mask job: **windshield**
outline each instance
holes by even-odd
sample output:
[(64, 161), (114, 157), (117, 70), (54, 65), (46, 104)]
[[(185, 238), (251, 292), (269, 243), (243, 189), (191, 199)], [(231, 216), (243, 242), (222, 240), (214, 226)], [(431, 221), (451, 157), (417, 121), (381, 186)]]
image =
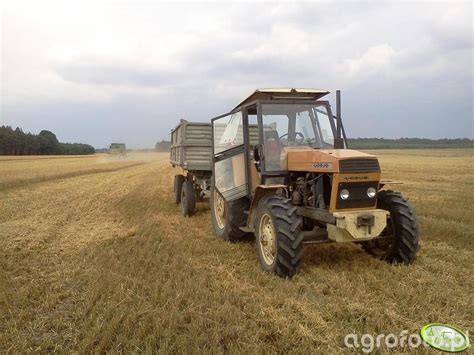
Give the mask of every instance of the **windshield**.
[(329, 116), (326, 104), (262, 104), (262, 111), (265, 142), (272, 139), (277, 140), (284, 146), (291, 146), (308, 145), (314, 148), (324, 148), (328, 149), (333, 148), (334, 140), (334, 122)]
[(267, 170), (280, 170), (280, 157), (282, 149), (287, 146), (309, 146), (313, 148), (326, 149), (332, 149), (334, 146), (334, 120), (330, 117), (326, 103), (317, 103), (313, 104), (262, 104), (263, 133), (264, 139), (266, 166)]

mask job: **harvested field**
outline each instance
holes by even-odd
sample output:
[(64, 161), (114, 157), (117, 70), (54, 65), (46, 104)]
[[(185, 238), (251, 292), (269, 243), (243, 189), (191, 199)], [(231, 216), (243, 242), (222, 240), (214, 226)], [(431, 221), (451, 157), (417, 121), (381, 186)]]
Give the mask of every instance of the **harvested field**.
[(337, 352), (345, 350), (343, 338), (347, 333), (398, 334), (405, 329), (414, 334), (426, 323), (439, 322), (456, 325), (472, 334), (474, 330), (473, 297), (474, 163), (472, 150), (390, 150), (373, 152), (380, 157), (384, 178), (404, 182), (392, 187), (410, 198), (420, 218), (422, 238), (420, 255), (412, 266), (392, 266), (372, 258), (355, 245), (321, 245), (306, 248), (303, 269), (294, 279), (286, 280), (260, 272), (257, 262), (253, 242), (227, 243), (212, 235), (208, 203), (198, 203), (196, 216), (184, 218), (172, 200), (172, 177), (177, 171), (168, 164), (168, 154), (152, 153), (136, 155), (123, 160), (108, 160), (106, 156), (39, 158), (0, 158), (0, 352), (50, 351), (65, 352), (141, 351), (184, 352), (210, 351), (271, 352)]

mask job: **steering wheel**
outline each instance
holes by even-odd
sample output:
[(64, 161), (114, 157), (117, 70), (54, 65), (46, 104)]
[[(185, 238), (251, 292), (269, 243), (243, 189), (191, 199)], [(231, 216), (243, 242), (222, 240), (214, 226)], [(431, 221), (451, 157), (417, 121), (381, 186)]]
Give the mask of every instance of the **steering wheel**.
[[(302, 143), (305, 141), (305, 137), (301, 132), (297, 131), (295, 133), (295, 143), (301, 144)], [(288, 136), (288, 134), (289, 133), (286, 133), (279, 137), (280, 141), (283, 137)], [(297, 143), (298, 136), (301, 140), (302, 141), (298, 141)]]

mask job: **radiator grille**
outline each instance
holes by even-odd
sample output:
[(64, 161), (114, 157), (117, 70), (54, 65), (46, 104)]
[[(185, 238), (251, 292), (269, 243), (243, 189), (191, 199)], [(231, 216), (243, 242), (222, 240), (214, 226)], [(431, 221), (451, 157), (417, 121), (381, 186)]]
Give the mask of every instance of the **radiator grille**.
[(380, 168), (379, 163), (377, 159), (348, 159), (339, 161), (339, 171), (342, 173), (349, 173), (363, 172), (361, 173), (370, 172), (380, 172)]

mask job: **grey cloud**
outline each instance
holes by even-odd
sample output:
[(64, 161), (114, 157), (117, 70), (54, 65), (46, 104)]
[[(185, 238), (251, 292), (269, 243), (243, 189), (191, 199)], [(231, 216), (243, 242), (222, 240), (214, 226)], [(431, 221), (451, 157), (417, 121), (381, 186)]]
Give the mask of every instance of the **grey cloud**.
[[(167, 138), (169, 131), (181, 118), (202, 121), (226, 112), (257, 87), (280, 86), (313, 87), (343, 90), (343, 110), (345, 125), (350, 136), (370, 136), (389, 137), (414, 136), (439, 138), (446, 137), (472, 136), (473, 75), (472, 70), (472, 18), (454, 29), (450, 24), (459, 16), (457, 10), (442, 20), (447, 9), (462, 5), (467, 12), (473, 5), (410, 3), (342, 3), (280, 3), (191, 5), (187, 4), (138, 6), (124, 4), (121, 11), (126, 14), (129, 6), (132, 11), (122, 26), (136, 32), (129, 40), (141, 40), (146, 56), (157, 61), (116, 57), (112, 54), (106, 58), (87, 50), (79, 56), (67, 56), (57, 61), (48, 61), (50, 70), (65, 81), (77, 87), (93, 88), (111, 97), (102, 102), (83, 101), (79, 103), (59, 96), (52, 102), (3, 105), (1, 114), (8, 124), (23, 126), (25, 130), (52, 129), (63, 140), (88, 142), (98, 147), (104, 146), (111, 140), (123, 140), (133, 146), (150, 146), (157, 140)], [(168, 52), (166, 35), (177, 33), (193, 40)], [(371, 48), (393, 48), (393, 53), (379, 62)], [(206, 23), (187, 23), (200, 18), (219, 24), (219, 28), (206, 29)], [(172, 69), (158, 63), (162, 55), (168, 55), (173, 64)], [(352, 76), (348, 63), (358, 63), (360, 69)], [(14, 71), (13, 63), (4, 69)], [(22, 54), (11, 52), (10, 58)], [(147, 46), (156, 50), (147, 52)], [(466, 31), (466, 22), (471, 31)]]
[(152, 68), (137, 68), (126, 65), (112, 64), (103, 64), (91, 62), (89, 64), (87, 60), (82, 60), (70, 63), (52, 68), (63, 80), (80, 83), (103, 85), (125, 85), (134, 86), (155, 87), (164, 85), (168, 85), (179, 79), (180, 73)]

